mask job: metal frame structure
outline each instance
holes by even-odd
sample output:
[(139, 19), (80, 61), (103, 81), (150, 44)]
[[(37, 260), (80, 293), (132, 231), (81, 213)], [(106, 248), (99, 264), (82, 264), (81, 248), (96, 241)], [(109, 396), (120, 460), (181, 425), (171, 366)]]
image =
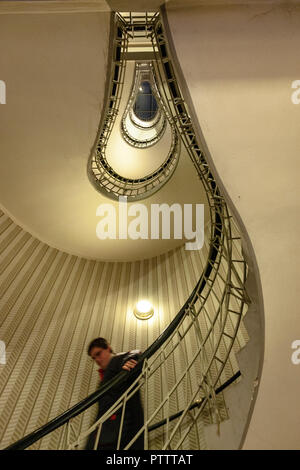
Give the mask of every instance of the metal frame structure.
[[(126, 108), (121, 121), (121, 132), (124, 139), (132, 146), (138, 148), (147, 148), (157, 143), (163, 137), (167, 124), (167, 116), (173, 134), (176, 133), (176, 129), (168, 113), (160, 95), (155, 79), (153, 71), (153, 64), (145, 62), (136, 62), (135, 68), (133, 85)], [(142, 81), (147, 79), (151, 85), (152, 91), (158, 105), (158, 109), (154, 119), (147, 121), (140, 120), (135, 114), (133, 110), (133, 106), (139, 91), (139, 86)], [(128, 125), (129, 123), (132, 125), (134, 130), (137, 129), (143, 132), (141, 138), (135, 138)]]
[[(113, 46), (111, 75), (112, 79), (106, 101), (106, 108), (103, 121), (100, 126), (95, 145), (88, 163), (88, 176), (95, 189), (110, 198), (116, 200), (121, 196), (126, 196), (128, 201), (135, 201), (146, 198), (158, 191), (170, 178), (174, 172), (178, 163), (180, 152), (180, 139), (173, 123), (169, 121), (172, 130), (171, 135), (171, 142), (170, 149), (163, 163), (153, 172), (141, 178), (129, 178), (119, 175), (109, 164), (105, 154), (109, 139), (119, 111), (120, 102), (123, 88), (126, 65), (125, 59), (129, 40), (134, 29), (141, 27), (140, 23), (136, 24), (126, 23), (126, 19), (117, 14), (115, 26), (116, 33)], [(154, 141), (149, 142), (150, 146), (156, 143), (163, 134), (166, 124), (163, 119), (163, 126), (159, 133), (158, 138)], [(163, 111), (168, 119), (166, 107), (159, 96), (159, 91), (155, 90)], [(132, 145), (143, 147), (147, 147), (148, 143), (145, 141), (139, 144), (130, 139)], [(144, 24), (144, 33), (147, 37), (152, 27), (147, 22), (146, 29)], [(128, 141), (129, 137), (123, 128), (123, 137)], [(154, 18), (151, 14), (150, 19)]]

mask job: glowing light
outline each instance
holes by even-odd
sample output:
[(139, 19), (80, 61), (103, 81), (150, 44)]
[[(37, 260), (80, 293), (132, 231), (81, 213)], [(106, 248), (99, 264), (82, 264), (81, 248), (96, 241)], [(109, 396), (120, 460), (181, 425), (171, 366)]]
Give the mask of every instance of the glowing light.
[(147, 319), (151, 318), (153, 316), (154, 312), (153, 306), (151, 304), (148, 300), (142, 300), (137, 303), (135, 308), (134, 310), (134, 314), (136, 317), (136, 318), (144, 320)]
[(137, 310), (142, 313), (148, 313), (151, 309), (152, 307), (150, 302), (146, 300), (142, 300), (137, 303)]

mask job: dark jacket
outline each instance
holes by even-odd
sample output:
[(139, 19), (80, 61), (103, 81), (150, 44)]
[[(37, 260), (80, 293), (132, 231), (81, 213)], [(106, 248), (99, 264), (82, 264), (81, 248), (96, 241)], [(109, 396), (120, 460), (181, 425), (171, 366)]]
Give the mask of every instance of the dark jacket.
[[(126, 406), (122, 434), (121, 438), (120, 449), (125, 447), (144, 424), (143, 410), (139, 390), (128, 400)], [(98, 449), (107, 449), (112, 450), (117, 449), (117, 445), (122, 411), (122, 406), (117, 413), (103, 423), (99, 440)], [(104, 372), (103, 379), (101, 382), (101, 386), (108, 382), (122, 370), (122, 366), (130, 359), (139, 360), (140, 351), (135, 350), (115, 355), (109, 363), (107, 368)], [(105, 413), (126, 390), (137, 376), (131, 374), (131, 377), (121, 386), (115, 387), (104, 395), (99, 401), (99, 409), (97, 419)], [(133, 443), (130, 449), (140, 450), (144, 448), (144, 433)], [(96, 432), (93, 432), (89, 441), (87, 448), (93, 448)]]

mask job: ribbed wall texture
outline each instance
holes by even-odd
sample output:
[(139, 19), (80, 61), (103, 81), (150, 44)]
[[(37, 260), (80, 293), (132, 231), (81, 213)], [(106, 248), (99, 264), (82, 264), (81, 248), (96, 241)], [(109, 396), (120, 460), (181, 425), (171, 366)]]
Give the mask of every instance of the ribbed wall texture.
[[(187, 298), (200, 276), (207, 257), (207, 244), (201, 251), (187, 251), (182, 247), (155, 258), (133, 263), (113, 263), (92, 261), (78, 258), (52, 248), (34, 238), (15, 224), (0, 211), (0, 339), (6, 343), (6, 365), (0, 365), (0, 415), (1, 449), (44, 424), (95, 390), (98, 384), (97, 368), (86, 354), (87, 345), (93, 338), (101, 335), (109, 340), (116, 352), (139, 348), (144, 351), (170, 322)], [(155, 315), (149, 321), (139, 321), (132, 315), (133, 308), (137, 301), (146, 296), (155, 306)], [(63, 431), (59, 430), (43, 439), (42, 448), (55, 448)], [(73, 421), (75, 425), (82, 429), (90, 423), (95, 411), (95, 405), (92, 410)], [(202, 449), (205, 445), (203, 437), (199, 436), (199, 445)], [(40, 442), (31, 447), (39, 448)]]

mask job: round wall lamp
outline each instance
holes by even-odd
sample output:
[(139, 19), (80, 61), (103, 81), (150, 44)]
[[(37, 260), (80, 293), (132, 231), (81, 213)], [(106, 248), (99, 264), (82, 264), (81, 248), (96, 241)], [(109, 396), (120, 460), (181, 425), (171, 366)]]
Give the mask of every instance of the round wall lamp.
[(141, 320), (146, 320), (152, 317), (154, 313), (154, 310), (152, 305), (149, 301), (145, 300), (140, 300), (136, 305), (133, 312), (136, 318), (140, 319)]

